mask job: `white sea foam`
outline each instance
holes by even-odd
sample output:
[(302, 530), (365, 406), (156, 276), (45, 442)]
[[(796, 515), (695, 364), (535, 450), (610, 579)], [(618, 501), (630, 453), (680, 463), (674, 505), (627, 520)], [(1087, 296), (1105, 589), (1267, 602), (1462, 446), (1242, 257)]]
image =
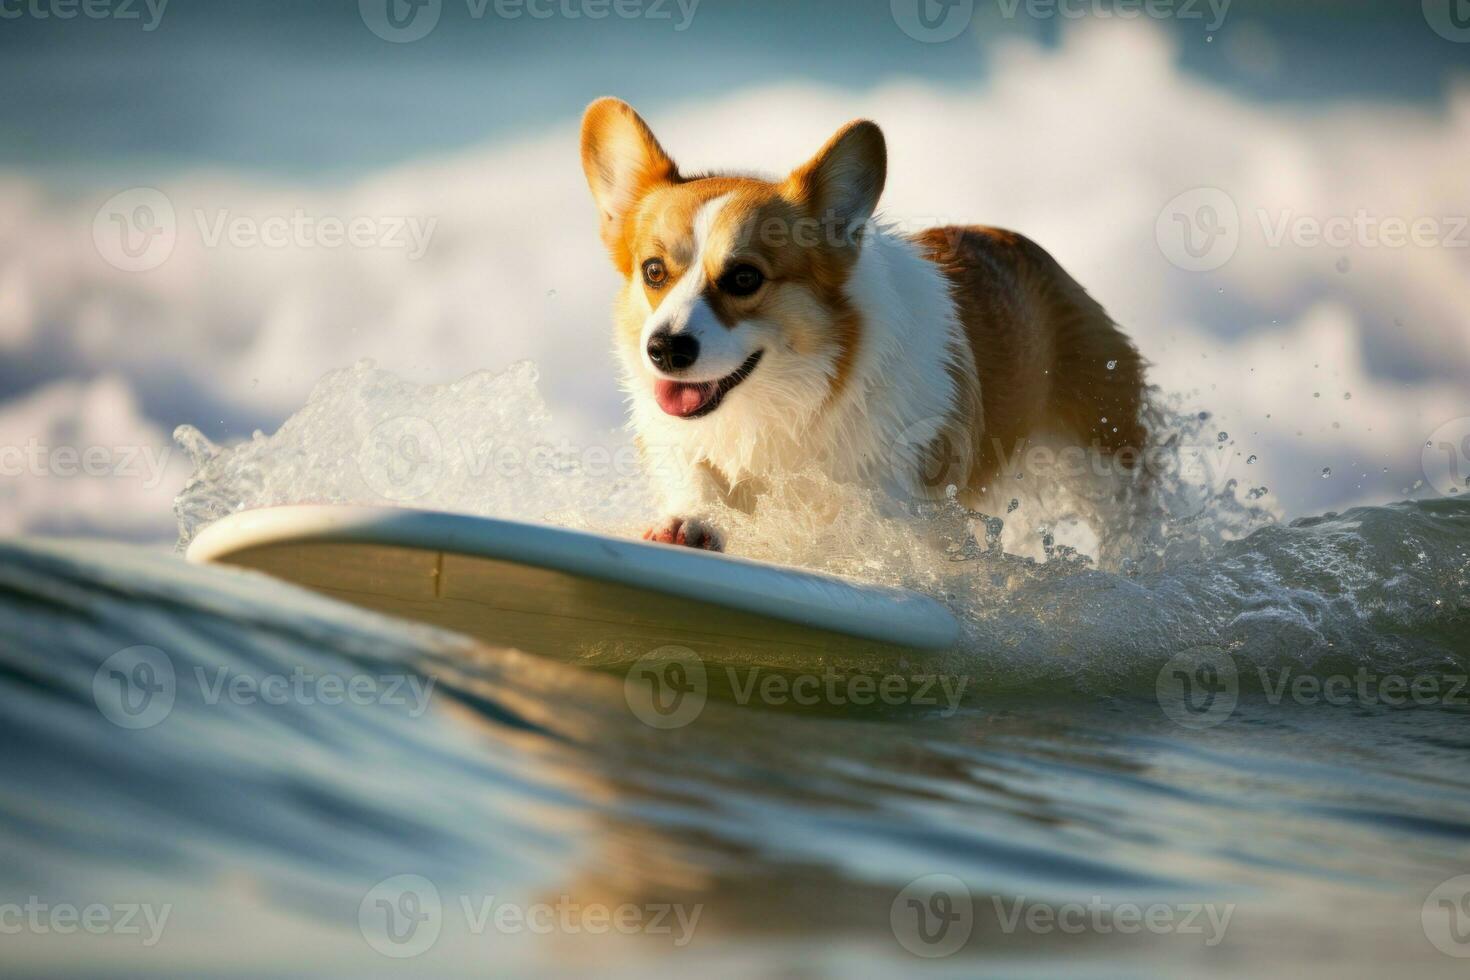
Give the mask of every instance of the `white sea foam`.
[(411, 506), (487, 516), (623, 531), (647, 494), (647, 478), (629, 438), (617, 429), (597, 443), (577, 443), (558, 433), (541, 397), (536, 368), (526, 361), (501, 372), (478, 371), (447, 385), (417, 385), (365, 361), (329, 374), (315, 386), (306, 404), (272, 435), (257, 432), (251, 440), (231, 448), (216, 447), (192, 426), (181, 426), (175, 437), (196, 462), (197, 470), (176, 503), (182, 547), (206, 524), (236, 510), (292, 503), (326, 503)]

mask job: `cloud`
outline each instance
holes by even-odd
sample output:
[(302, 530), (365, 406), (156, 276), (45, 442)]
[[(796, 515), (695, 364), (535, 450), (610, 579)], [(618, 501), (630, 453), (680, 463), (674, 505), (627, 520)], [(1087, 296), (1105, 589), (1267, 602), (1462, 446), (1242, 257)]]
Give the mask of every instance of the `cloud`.
[[(1155, 363), (1153, 378), (1171, 390), (1192, 391), (1255, 464), (1231, 475), (1271, 490), (1289, 514), (1393, 497), (1416, 479), (1424, 436), (1449, 419), (1470, 414), (1470, 248), (1454, 245), (1453, 220), (1470, 212), (1463, 162), (1470, 153), (1470, 87), (1460, 81), (1439, 112), (1373, 104), (1257, 105), (1183, 72), (1168, 36), (1147, 23), (1081, 24), (1054, 50), (1017, 40), (1001, 51), (986, 83), (969, 89), (899, 80), (860, 94), (804, 84), (765, 84), (659, 114), (650, 121), (674, 155), (691, 168), (785, 170), (804, 160), (846, 119), (867, 115), (885, 126), (891, 157), (885, 212), (908, 227), (950, 221), (1007, 225), (1039, 241), (1103, 302)], [(324, 373), (367, 356), (415, 381), (440, 382), (526, 358), (538, 362), (550, 408), (573, 433), (604, 433), (622, 421), (607, 316), (617, 281), (601, 249), (576, 150), (576, 120), (562, 120), (519, 139), (394, 168), (346, 186), (310, 186), (226, 173), (190, 173), (153, 181), (174, 217), (160, 237), (161, 206), (139, 213), (130, 187), (98, 187), (83, 196), (26, 176), (0, 177), (0, 389), (25, 400), (2, 407), (11, 444), (109, 406), (149, 439), (183, 421), (234, 439), (282, 421)], [(73, 520), (122, 532), (167, 523), (165, 493), (64, 494), (58, 499), (0, 478), (10, 527), (50, 529)], [(1237, 220), (1227, 260), (1205, 272), (1182, 269), (1165, 205), (1203, 188), (1225, 197)], [(1439, 221), (1433, 244), (1384, 246), (1385, 219)], [(1345, 245), (1306, 242), (1304, 229), (1355, 221), (1361, 211), (1376, 221), (1372, 236), (1354, 226)]]

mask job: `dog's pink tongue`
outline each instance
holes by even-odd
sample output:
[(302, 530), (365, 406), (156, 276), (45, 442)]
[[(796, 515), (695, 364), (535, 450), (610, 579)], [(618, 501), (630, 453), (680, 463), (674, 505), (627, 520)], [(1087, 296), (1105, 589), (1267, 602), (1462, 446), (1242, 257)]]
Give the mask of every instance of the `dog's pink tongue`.
[(672, 416), (683, 417), (695, 413), (707, 403), (713, 392), (713, 384), (692, 384), (660, 379), (654, 385), (655, 398), (663, 411)]

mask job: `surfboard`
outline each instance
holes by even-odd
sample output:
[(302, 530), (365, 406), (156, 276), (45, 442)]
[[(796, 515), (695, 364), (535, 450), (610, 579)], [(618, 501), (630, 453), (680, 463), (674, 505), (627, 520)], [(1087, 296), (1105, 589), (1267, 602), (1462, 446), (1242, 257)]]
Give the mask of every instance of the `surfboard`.
[(188, 560), (249, 568), (364, 608), (462, 633), (488, 643), (568, 659), (626, 662), (668, 644), (749, 662), (787, 662), (793, 654), (859, 656), (865, 653), (951, 650), (959, 639), (959, 624), (942, 602), (918, 593), (730, 556), (561, 528), (473, 516), (393, 507), (298, 505), (244, 511), (223, 518), (200, 532), (187, 549)]

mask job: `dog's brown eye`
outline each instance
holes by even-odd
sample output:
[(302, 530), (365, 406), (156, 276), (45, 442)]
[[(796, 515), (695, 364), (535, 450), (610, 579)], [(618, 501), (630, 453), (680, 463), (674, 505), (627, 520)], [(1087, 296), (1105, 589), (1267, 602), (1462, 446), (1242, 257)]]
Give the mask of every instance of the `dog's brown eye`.
[(760, 289), (765, 280), (760, 270), (750, 264), (739, 264), (730, 269), (720, 280), (719, 285), (722, 291), (734, 296), (741, 297), (750, 296)]
[(656, 258), (649, 258), (642, 266), (643, 275), (646, 283), (652, 288), (661, 288), (666, 282), (668, 278), (668, 273), (663, 260)]

